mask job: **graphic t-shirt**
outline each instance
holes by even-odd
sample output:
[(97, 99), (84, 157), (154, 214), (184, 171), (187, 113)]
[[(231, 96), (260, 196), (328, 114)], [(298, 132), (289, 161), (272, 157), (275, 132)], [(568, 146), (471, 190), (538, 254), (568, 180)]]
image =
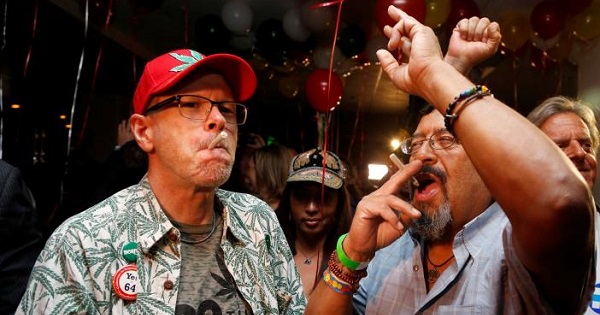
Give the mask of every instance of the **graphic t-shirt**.
[[(224, 264), (223, 253), (219, 245), (220, 237), (222, 235), (223, 225), (222, 217), (216, 213), (217, 217), (214, 229), (212, 224), (202, 225), (190, 225), (174, 222), (172, 223), (181, 231), (182, 247), (182, 268), (180, 280), (180, 288), (175, 313), (179, 315), (214, 314), (223, 314), (238, 315), (251, 314), (249, 307), (239, 295), (233, 278)], [(206, 241), (201, 241), (207, 237)]]

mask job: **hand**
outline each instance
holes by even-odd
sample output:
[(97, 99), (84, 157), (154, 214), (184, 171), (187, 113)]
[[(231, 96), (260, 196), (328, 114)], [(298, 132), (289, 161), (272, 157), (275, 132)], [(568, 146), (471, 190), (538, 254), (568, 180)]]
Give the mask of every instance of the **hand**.
[(493, 56), (496, 52), (501, 42), (501, 36), (500, 27), (497, 22), (492, 22), (487, 18), (473, 17), (469, 19), (462, 19), (454, 29), (451, 36), (447, 53), (444, 60), (450, 64), (464, 75), (467, 75), (474, 66)]
[(422, 168), (422, 161), (416, 160), (407, 164), (403, 170), (397, 172), (377, 190), (361, 199), (357, 207), (350, 230), (343, 244), (345, 253), (354, 261), (366, 261), (371, 259), (377, 250), (390, 244), (401, 236), (411, 224), (413, 220), (420, 217), (421, 213), (408, 202), (398, 197), (405, 183)]
[[(438, 39), (432, 29), (420, 23), (415, 19), (396, 7), (390, 6), (388, 9), (388, 13), (392, 19), (398, 21), (393, 27), (387, 26), (384, 29), (384, 34), (389, 38), (388, 47), (389, 51), (381, 49), (377, 51), (377, 56), (383, 69), (396, 87), (409, 94), (423, 96), (424, 84), (430, 74), (436, 72), (437, 65), (440, 61), (445, 64), (442, 59), (442, 54)], [(390, 51), (397, 52), (398, 58), (395, 58)], [(404, 57), (408, 57), (408, 62), (400, 62)]]
[(130, 126), (128, 120), (123, 120), (119, 123), (117, 133), (117, 146), (121, 146), (130, 141), (134, 139), (132, 132), (131, 134)]

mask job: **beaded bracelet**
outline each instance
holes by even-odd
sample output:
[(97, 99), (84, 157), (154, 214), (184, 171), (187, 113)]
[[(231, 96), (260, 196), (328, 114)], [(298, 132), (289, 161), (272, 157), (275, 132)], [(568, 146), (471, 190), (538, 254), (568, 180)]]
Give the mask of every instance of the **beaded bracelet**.
[(350, 272), (346, 272), (338, 265), (339, 261), (337, 253), (333, 251), (328, 262), (328, 268), (332, 274), (336, 276), (339, 279), (351, 285), (357, 284), (363, 278), (367, 276), (367, 269), (358, 270)]
[[(490, 90), (484, 85), (477, 85), (461, 93), (453, 99), (453, 100), (448, 106), (446, 110), (445, 119), (445, 124), (446, 130), (452, 134), (454, 134), (453, 129), (454, 122), (457, 120), (459, 112), (467, 105), (475, 99), (479, 99), (483, 97), (491, 94)], [(456, 106), (461, 103), (463, 104), (455, 114), (454, 112)]]
[(323, 273), (323, 280), (329, 287), (335, 291), (344, 295), (351, 295), (356, 292), (357, 292), (358, 288), (358, 284), (352, 285), (341, 280), (337, 278), (331, 273), (329, 269), (326, 269)]

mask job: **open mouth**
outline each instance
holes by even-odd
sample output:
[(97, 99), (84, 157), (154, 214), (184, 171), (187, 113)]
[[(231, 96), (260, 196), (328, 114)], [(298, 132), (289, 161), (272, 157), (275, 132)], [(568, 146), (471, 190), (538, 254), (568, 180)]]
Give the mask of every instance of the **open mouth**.
[(413, 187), (416, 191), (421, 192), (423, 192), (430, 185), (436, 182), (436, 181), (433, 175), (429, 173), (420, 173), (415, 176), (419, 185), (418, 187)]

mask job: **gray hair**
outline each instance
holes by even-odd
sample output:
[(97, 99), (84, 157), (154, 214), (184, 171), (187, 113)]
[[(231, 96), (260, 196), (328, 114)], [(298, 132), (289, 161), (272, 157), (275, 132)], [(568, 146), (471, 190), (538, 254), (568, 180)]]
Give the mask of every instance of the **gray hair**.
[(600, 132), (597, 126), (596, 118), (593, 111), (590, 106), (582, 101), (563, 96), (557, 96), (548, 98), (531, 111), (527, 117), (532, 123), (539, 127), (551, 116), (561, 113), (573, 113), (580, 117), (585, 124), (589, 129), (592, 142), (592, 147), (594, 152), (598, 152), (598, 147), (600, 143)]

